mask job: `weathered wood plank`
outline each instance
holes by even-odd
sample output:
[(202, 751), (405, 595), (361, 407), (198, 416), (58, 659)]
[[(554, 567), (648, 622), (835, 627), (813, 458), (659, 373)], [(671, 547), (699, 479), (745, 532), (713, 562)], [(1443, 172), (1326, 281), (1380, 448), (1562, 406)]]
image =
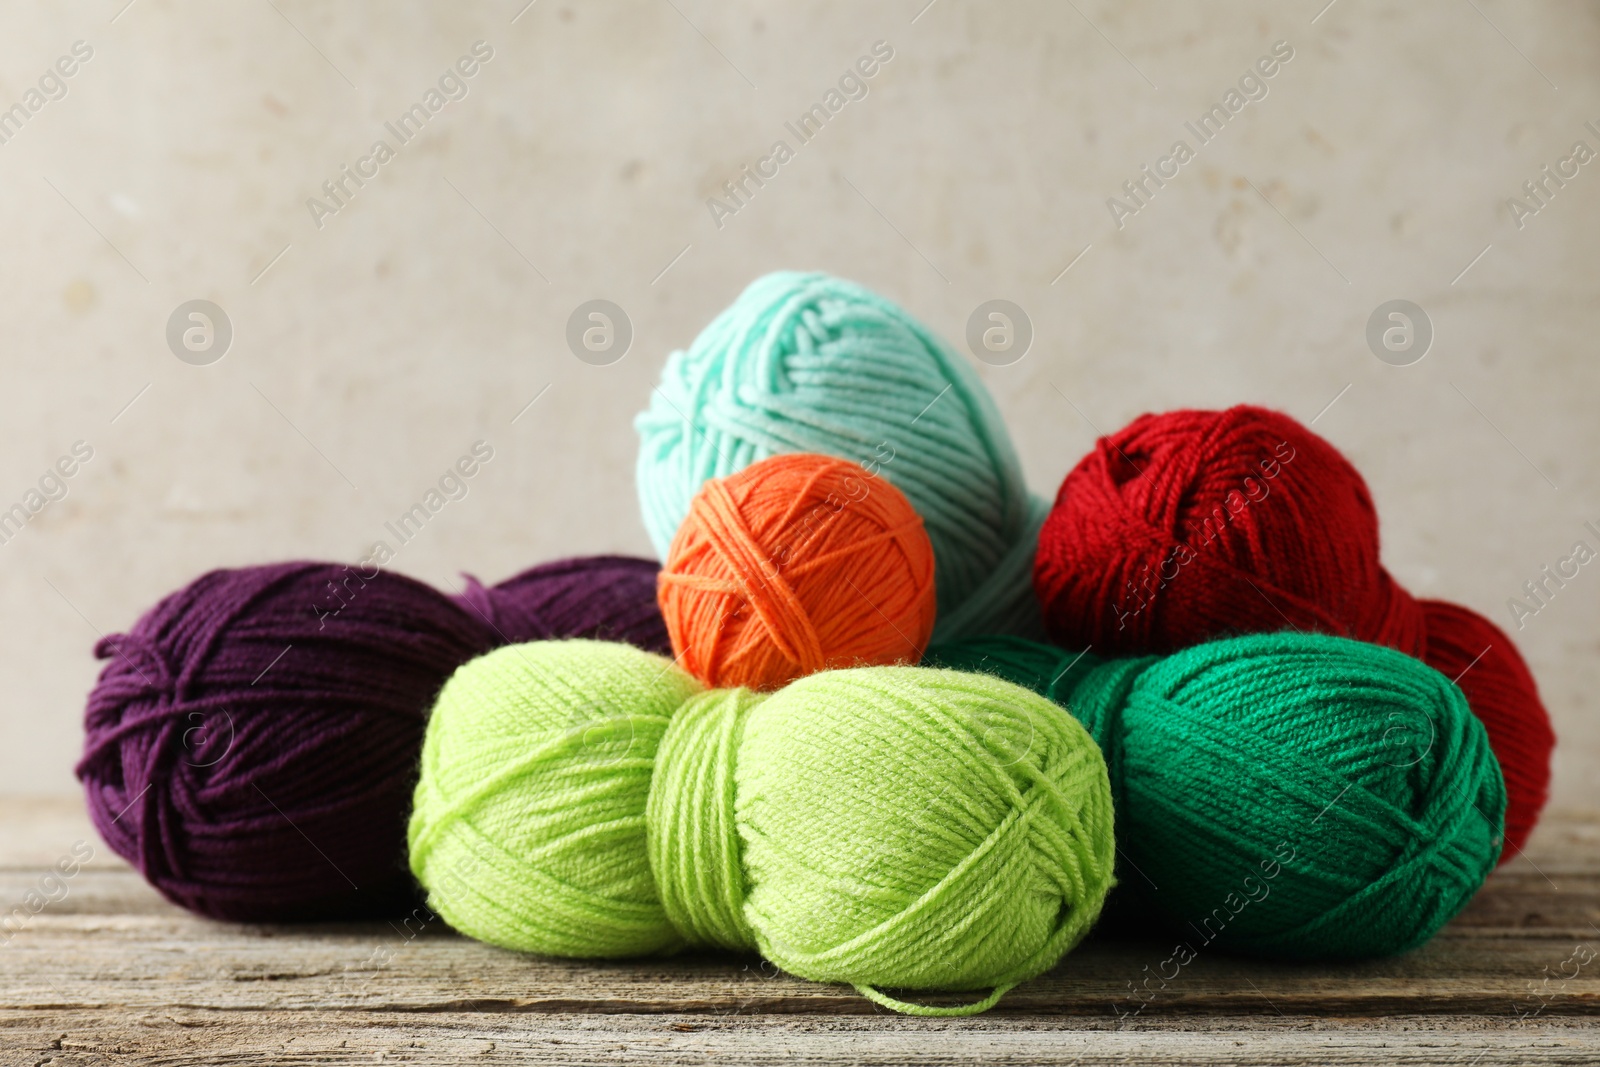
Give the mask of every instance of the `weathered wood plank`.
[[(779, 974), (758, 960), (730, 955), (690, 955), (661, 960), (602, 962), (547, 960), (509, 953), (429, 928), (410, 941), (384, 925), (333, 930), (227, 927), (178, 916), (64, 917), (41, 915), (0, 954), (0, 993), (7, 1007), (157, 1008), (174, 1004), (223, 1010), (557, 1012), (664, 1012), (729, 1011), (871, 1013), (874, 1007), (847, 987), (823, 986)], [(1478, 1012), (1514, 1018), (1518, 1010), (1565, 1015), (1600, 1014), (1600, 940), (1456, 936), (1440, 938), (1405, 957), (1354, 964), (1277, 964), (1204, 951), (1169, 982), (1156, 977), (1171, 948), (1166, 942), (1095, 940), (1079, 948), (1055, 971), (1010, 993), (996, 1011), (1078, 1015), (1283, 1012), (1332, 1016)], [(1588, 945), (1594, 956), (1573, 958), (1574, 945)]]
[[(128, 870), (85, 870), (67, 882), (67, 895), (27, 921), (0, 956), (5, 1002), (11, 1006), (159, 1007), (168, 1003), (236, 1010), (565, 1011), (672, 1011), (868, 1012), (872, 1007), (849, 990), (819, 986), (780, 975), (756, 960), (720, 954), (606, 964), (523, 957), (453, 936), (436, 921), (271, 927), (208, 922), (166, 904)], [(1537, 875), (1505, 871), (1471, 909), (1430, 944), (1401, 958), (1354, 964), (1274, 964), (1205, 951), (1168, 983), (1158, 977), (1171, 946), (1166, 941), (1099, 938), (1078, 949), (1055, 972), (1010, 994), (1001, 1011), (1078, 1014), (1279, 1011), (1378, 1016), (1396, 1011), (1512, 1013), (1542, 1004), (1529, 995), (1558, 993), (1543, 1010), (1565, 1015), (1600, 1011), (1600, 965), (1572, 955), (1578, 945), (1599, 945), (1600, 879), (1566, 875), (1558, 888)], [(15, 899), (19, 888), (37, 884), (35, 874), (0, 872), (0, 890)]]
[[(1547, 935), (1556, 938), (1572, 936), (1600, 919), (1600, 874), (1560, 873), (1558, 882), (1529, 868), (1509, 867), (1495, 873), (1487, 886), (1439, 936), (1488, 936), (1499, 933), (1517, 936)], [(165, 901), (126, 865), (93, 864), (73, 875), (46, 883), (47, 869), (0, 869), (0, 902), (8, 902), (10, 911), (24, 904), (30, 890), (50, 899), (40, 914), (54, 916), (143, 916), (188, 917), (186, 913)], [(327, 931), (364, 929), (374, 924), (319, 924), (303, 929)], [(196, 936), (218, 928), (249, 929), (197, 920)]]
[(1474, 1017), (1392, 1018), (1379, 1025), (1290, 1017), (1208, 1017), (1203, 1032), (1162, 1020), (1119, 1029), (1110, 1022), (998, 1019), (944, 1020), (889, 1018), (661, 1016), (455, 1016), (255, 1014), (174, 1009), (143, 1013), (80, 1013), (46, 1025), (35, 1015), (0, 1012), (0, 1043), (10, 1062), (95, 1067), (136, 1063), (184, 1067), (191, 1065), (373, 1063), (527, 1065), (613, 1062), (795, 1064), (847, 1062), (878, 1065), (929, 1064), (1234, 1064), (1411, 1065), (1593, 1064), (1600, 1055), (1600, 1030), (1568, 1020), (1543, 1019), (1512, 1029), (1486, 1027)]
[[(795, 980), (754, 959), (727, 955), (606, 963), (534, 959), (453, 936), (438, 920), (282, 927), (213, 923), (171, 907), (98, 843), (75, 804), (0, 801), (0, 903), (13, 918), (0, 950), (0, 1045), (6, 1063), (322, 1063), (403, 1059), (416, 1063), (613, 1061), (644, 1056), (664, 1062), (857, 1060), (868, 1063), (1109, 1062), (1134, 1056), (1153, 1062), (1479, 1063), (1595, 1062), (1600, 1046), (1600, 812), (1554, 813), (1525, 856), (1499, 871), (1466, 912), (1423, 949), (1395, 959), (1340, 965), (1277, 965), (1206, 950), (1164, 984), (1158, 976), (1171, 940), (1097, 935), (1050, 974), (1013, 991), (994, 1013), (972, 1020), (921, 1020), (885, 1015), (850, 989)], [(83, 839), (97, 854), (70, 878), (46, 881), (51, 865)], [(49, 899), (35, 912), (15, 906), (42, 890)]]

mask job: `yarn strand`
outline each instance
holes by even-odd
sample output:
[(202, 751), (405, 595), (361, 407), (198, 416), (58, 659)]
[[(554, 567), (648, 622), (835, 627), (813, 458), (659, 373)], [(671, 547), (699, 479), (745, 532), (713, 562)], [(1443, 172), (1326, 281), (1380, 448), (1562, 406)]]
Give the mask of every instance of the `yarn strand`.
[(1015, 983), (997, 985), (989, 995), (977, 1001), (962, 1005), (948, 1006), (934, 1006), (894, 998), (869, 985), (858, 984), (853, 987), (864, 997), (895, 1012), (918, 1017), (968, 1017), (983, 1013), (994, 1007), (1005, 994), (1015, 987)]

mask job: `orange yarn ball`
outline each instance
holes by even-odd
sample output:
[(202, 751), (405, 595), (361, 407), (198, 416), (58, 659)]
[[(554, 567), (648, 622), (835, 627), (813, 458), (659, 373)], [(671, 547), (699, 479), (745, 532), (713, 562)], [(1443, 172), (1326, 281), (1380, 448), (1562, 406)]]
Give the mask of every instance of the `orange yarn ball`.
[(817, 670), (918, 661), (930, 638), (936, 610), (933, 551), (921, 519), (902, 492), (855, 463), (817, 454), (777, 455), (702, 485), (675, 537), (658, 580), (658, 599), (680, 664), (709, 686), (772, 689)]

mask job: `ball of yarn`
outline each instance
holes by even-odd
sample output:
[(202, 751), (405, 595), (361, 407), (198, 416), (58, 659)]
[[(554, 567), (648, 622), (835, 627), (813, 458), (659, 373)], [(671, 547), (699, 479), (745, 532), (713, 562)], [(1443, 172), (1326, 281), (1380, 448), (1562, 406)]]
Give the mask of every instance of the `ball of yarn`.
[(1510, 791), (1505, 858), (1519, 852), (1545, 801), (1554, 738), (1535, 685), (1509, 638), (1473, 611), (1449, 605), (1426, 608), (1396, 583), (1380, 563), (1376, 509), (1362, 475), (1330, 443), (1287, 415), (1249, 405), (1221, 411), (1181, 411), (1145, 415), (1105, 438), (1066, 476), (1040, 535), (1033, 579), (1051, 639), (1065, 647), (1112, 655), (1166, 653), (1221, 636), (1295, 629), (1337, 634), (1392, 647), (1430, 662), (1453, 679), (1477, 659), (1459, 681), (1490, 734)]
[(1065, 478), (1042, 530), (1033, 577), (1052, 641), (1108, 654), (1164, 654), (1219, 635), (1299, 629), (1361, 636), (1379, 643), (1421, 647), (1422, 619), (1413, 601), (1394, 602), (1393, 585), (1379, 564), (1377, 515), (1364, 479), (1334, 447), (1285, 414), (1241, 405), (1224, 411), (1181, 411), (1141, 416), (1115, 434), (1102, 438)]
[(410, 905), (415, 891), (405, 866), (405, 819), (428, 708), (453, 669), (494, 644), (482, 622), (428, 586), (399, 575), (323, 563), (286, 563), (207, 573), (154, 607), (127, 633), (103, 638), (95, 652), (108, 662), (87, 703), (85, 750), (77, 772), (85, 787), (89, 812), (103, 840), (170, 900), (221, 920), (264, 921), (370, 916)]
[(800, 452), (770, 457), (729, 476), (704, 482), (677, 534), (659, 576), (659, 602), (680, 665), (708, 685), (771, 689), (823, 669), (919, 661), (935, 623), (934, 556), (921, 519), (901, 492), (882, 478), (870, 478), (853, 462)]
[(466, 589), (455, 599), (491, 627), (500, 643), (508, 644), (567, 637), (583, 637), (626, 642), (649, 651), (667, 653), (672, 647), (656, 600), (658, 562), (615, 554), (564, 559), (536, 566), (492, 586), (484, 586), (473, 576), (465, 576)]
[(929, 662), (959, 669), (989, 671), (1052, 696), (1085, 724), (1106, 756), (1115, 803), (1118, 841), (1127, 862), (1120, 879), (1197, 952), (1207, 945), (1284, 959), (1359, 958), (1400, 953), (1421, 944), (1463, 908), (1490, 872), (1499, 856), (1506, 799), (1501, 776), (1483, 728), (1448, 677), (1392, 649), (1326, 635), (1278, 632), (1210, 642), (1168, 656), (1103, 660), (1005, 637), (931, 648)]
[[(925, 1014), (965, 1013), (990, 1006), (1005, 989), (1052, 966), (1089, 929), (1109, 888), (1114, 852), (1110, 799), (1103, 761), (1085, 731), (1048, 701), (1000, 679), (913, 667), (868, 667), (810, 675), (773, 694), (707, 688), (665, 659), (623, 646), (571, 640), (510, 646), (458, 670), (442, 692), (429, 725), (410, 828), (411, 863), (435, 910), (468, 936), (522, 951), (569, 957), (625, 957), (699, 946), (759, 951), (786, 971), (818, 981), (848, 981), (882, 1004)], [(955, 1008), (920, 1007), (890, 998), (881, 989), (995, 990), (977, 1003)]]
[(1028, 589), (1036, 535), (1049, 504), (1028, 494), (1006, 427), (985, 387), (963, 358), (901, 308), (858, 285), (817, 273), (781, 273), (760, 277), (698, 336), (688, 350), (671, 353), (648, 409), (635, 420), (641, 443), (636, 476), (644, 521), (658, 554), (664, 557), (701, 484), (775, 454), (816, 452), (849, 460), (898, 486), (923, 518), (934, 548), (940, 613), (936, 634), (942, 639), (987, 632), (1040, 634), (1039, 610)]
[(1489, 620), (1459, 605), (1433, 600), (1421, 600), (1429, 640), (1421, 658), (1457, 684), (1486, 729), (1491, 746), (1499, 760), (1507, 792), (1505, 860), (1516, 854), (1530, 835), (1547, 800), (1551, 757), (1556, 740), (1532, 675), (1512, 640)]

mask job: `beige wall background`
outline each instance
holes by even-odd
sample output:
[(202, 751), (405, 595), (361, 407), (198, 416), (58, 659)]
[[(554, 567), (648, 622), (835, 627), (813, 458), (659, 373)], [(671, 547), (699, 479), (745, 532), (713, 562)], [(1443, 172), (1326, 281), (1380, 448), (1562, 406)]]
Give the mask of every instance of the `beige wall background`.
[[(18, 500), (79, 440), (94, 456), (0, 554), (0, 790), (68, 794), (97, 633), (122, 630), (159, 597), (207, 568), (295, 557), (358, 558), (477, 439), (491, 442), (495, 458), (392, 564), (439, 585), (466, 569), (490, 581), (561, 554), (648, 550), (632, 490), (632, 424), (664, 360), (763, 271), (814, 267), (854, 278), (900, 302), (957, 343), (979, 302), (1007, 298), (1026, 310), (1037, 335), (1025, 359), (981, 370), (1007, 416), (1033, 486), (1048, 493), (1095, 438), (1147, 410), (1263, 402), (1315, 423), (1365, 471), (1380, 504), (1386, 562), (1415, 593), (1457, 599), (1513, 627), (1507, 600), (1599, 523), (1600, 162), (1588, 164), (1520, 227), (1507, 201), (1581, 140), (1600, 148), (1600, 10), (1576, 0), (1323, 0), (785, 3), (679, 0), (313, 3), (306, 0), (15, 3), (0, 13), (0, 109), (20, 100), (78, 40), (94, 53), (0, 150), (1, 507)], [(1517, 633), (1558, 723), (1557, 799), (1599, 802), (1600, 565), (1586, 567)], [(1254, 101), (1119, 230), (1105, 201), (1157, 159), (1278, 40), (1294, 54)], [(720, 229), (705, 200), (774, 141), (880, 39), (894, 59)], [(408, 145), (319, 229), (305, 205), (481, 39), (494, 55)], [(1396, 297), (1421, 305), (1436, 331), (1427, 357), (1407, 367), (1381, 363), (1363, 338), (1369, 314)], [(581, 363), (563, 340), (569, 314), (593, 297), (624, 307), (635, 333), (629, 352), (609, 367)], [(164, 338), (169, 314), (191, 298), (215, 301), (233, 324), (232, 347), (208, 367), (181, 363)]]

